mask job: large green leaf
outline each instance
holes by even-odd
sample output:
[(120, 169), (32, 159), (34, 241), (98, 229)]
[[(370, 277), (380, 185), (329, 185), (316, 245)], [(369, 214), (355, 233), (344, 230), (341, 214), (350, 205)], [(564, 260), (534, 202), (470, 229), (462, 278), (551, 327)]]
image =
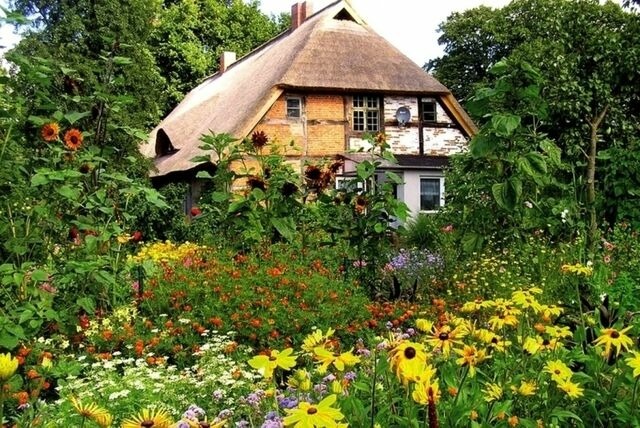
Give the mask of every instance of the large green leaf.
[(521, 172), (533, 178), (537, 178), (546, 175), (548, 171), (546, 162), (543, 156), (536, 152), (530, 152), (520, 157), (517, 162), (518, 168)]
[(275, 218), (271, 218), (271, 223), (276, 230), (288, 241), (293, 241), (295, 238), (295, 223), (291, 217), (277, 218), (273, 217)]
[(515, 209), (522, 194), (522, 182), (518, 179), (513, 177), (502, 183), (497, 183), (492, 186), (492, 191), (494, 198), (499, 206), (509, 211), (511, 211)]
[(485, 135), (479, 134), (470, 141), (469, 146), (471, 155), (476, 158), (481, 158), (485, 157), (490, 154), (495, 150), (496, 146), (495, 141)]
[(515, 130), (520, 126), (521, 122), (521, 117), (513, 114), (507, 113), (493, 115), (491, 119), (491, 124), (495, 133), (500, 136), (507, 137), (511, 136)]
[(92, 114), (89, 110), (84, 112), (71, 112), (64, 115), (64, 118), (72, 125), (79, 120)]
[(561, 166), (561, 155), (562, 151), (554, 142), (548, 139), (546, 139), (540, 142), (540, 147), (543, 151), (549, 158), (551, 164), (557, 167)]

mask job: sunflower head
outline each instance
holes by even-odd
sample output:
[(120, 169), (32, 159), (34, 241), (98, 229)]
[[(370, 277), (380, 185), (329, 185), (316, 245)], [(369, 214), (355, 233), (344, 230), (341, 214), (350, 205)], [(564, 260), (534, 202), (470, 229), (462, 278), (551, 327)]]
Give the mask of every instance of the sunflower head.
[(75, 151), (79, 149), (82, 145), (83, 141), (83, 135), (81, 131), (74, 128), (67, 131), (64, 136), (64, 142), (66, 147), (70, 150)]
[(122, 428), (169, 428), (172, 424), (171, 418), (168, 412), (163, 409), (143, 409), (140, 413), (122, 422)]
[(51, 142), (57, 140), (59, 135), (60, 129), (59, 125), (55, 122), (51, 122), (44, 125), (41, 129), (41, 135), (43, 139), (47, 142)]

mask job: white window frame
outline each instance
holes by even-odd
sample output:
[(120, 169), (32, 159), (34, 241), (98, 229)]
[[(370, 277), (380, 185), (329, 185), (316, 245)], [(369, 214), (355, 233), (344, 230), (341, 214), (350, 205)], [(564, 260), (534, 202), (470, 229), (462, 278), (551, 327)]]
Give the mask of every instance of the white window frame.
[[(381, 110), (382, 103), (379, 96), (359, 95), (354, 95), (351, 102), (352, 112), (351, 116), (352, 121), (351, 126), (352, 131), (357, 132), (378, 132), (382, 130), (381, 124), (382, 108)], [(357, 112), (361, 112), (363, 116), (363, 129), (356, 129), (355, 114)], [(376, 112), (377, 117), (375, 129), (370, 129), (374, 127), (369, 125), (369, 117), (368, 119), (369, 112)], [(356, 99), (362, 99), (362, 106), (356, 106)], [(369, 107), (370, 103), (375, 101), (376, 107)]]
[[(302, 97), (298, 96), (287, 96), (285, 103), (286, 115), (287, 119), (298, 120), (302, 119), (303, 109), (303, 101)], [(289, 107), (289, 101), (298, 101), (298, 107)], [(298, 116), (290, 115), (290, 110), (298, 110)]]
[[(419, 211), (422, 213), (435, 213), (445, 205), (445, 199), (444, 194), (445, 188), (444, 177), (435, 175), (420, 175), (419, 180), (419, 186), (418, 190), (419, 194)], [(426, 210), (422, 209), (422, 195), (421, 191), (423, 179), (428, 180), (439, 180), (439, 191), (440, 195), (439, 202), (439, 206), (434, 210)]]
[(348, 183), (356, 181), (356, 185), (357, 193), (361, 193), (367, 189), (364, 182), (360, 180), (355, 176), (335, 176), (335, 190), (347, 190)]

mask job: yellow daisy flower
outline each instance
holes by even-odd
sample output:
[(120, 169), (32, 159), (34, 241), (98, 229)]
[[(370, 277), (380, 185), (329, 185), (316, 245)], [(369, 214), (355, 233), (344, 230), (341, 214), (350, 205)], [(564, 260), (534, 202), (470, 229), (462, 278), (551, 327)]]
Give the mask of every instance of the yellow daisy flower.
[(579, 384), (575, 383), (567, 379), (557, 383), (558, 388), (565, 392), (569, 398), (574, 399), (578, 398), (584, 395), (584, 390)]
[(444, 356), (448, 356), (454, 344), (461, 345), (462, 343), (459, 339), (465, 335), (465, 334), (462, 328), (458, 327), (452, 330), (449, 325), (444, 325), (439, 328), (432, 329), (431, 336), (424, 341), (428, 344), (435, 350), (439, 349)]
[(548, 351), (552, 351), (560, 348), (563, 346), (561, 342), (554, 338), (550, 339), (543, 338), (539, 336), (534, 337), (527, 337), (524, 342), (523, 349), (530, 354), (534, 355), (539, 352)]
[(307, 336), (303, 341), (302, 350), (308, 353), (313, 353), (313, 349), (319, 346), (324, 346), (329, 338), (334, 334), (335, 330), (331, 328), (328, 328), (327, 332), (323, 334), (322, 330), (320, 329), (315, 330), (315, 331)]
[(626, 360), (628, 366), (634, 369), (633, 374), (634, 378), (640, 376), (640, 353), (635, 351), (632, 351), (632, 357), (625, 359), (625, 362)]
[(536, 313), (542, 312), (542, 306), (535, 298), (530, 291), (518, 290), (512, 293), (512, 301), (519, 306), (524, 309), (532, 309)]
[(573, 373), (569, 367), (561, 360), (557, 359), (558, 360), (551, 360), (546, 363), (543, 371), (551, 375), (552, 380), (559, 382), (570, 379)]
[(620, 330), (612, 328), (603, 329), (600, 336), (594, 341), (594, 345), (599, 346), (604, 345), (605, 347), (604, 354), (605, 358), (608, 358), (613, 347), (616, 351), (616, 356), (618, 356), (621, 351), (626, 351), (629, 347), (633, 346), (633, 341), (625, 333), (633, 327), (630, 326)]
[(163, 409), (143, 409), (140, 413), (122, 422), (121, 428), (143, 428), (147, 427), (160, 428), (169, 428), (172, 424), (171, 417), (167, 411)]
[(476, 371), (476, 365), (481, 362), (490, 357), (487, 356), (484, 350), (479, 350), (474, 346), (464, 345), (464, 349), (455, 349), (454, 352), (461, 356), (461, 357), (456, 360), (456, 363), (461, 366), (468, 366), (469, 370), (469, 375), (474, 378)]
[(518, 394), (524, 396), (530, 396), (534, 395), (537, 390), (537, 384), (533, 381), (525, 381), (523, 380), (517, 388), (515, 385), (511, 385), (511, 389), (514, 394)]
[(84, 404), (79, 400), (75, 397), (71, 397), (70, 400), (71, 403), (77, 413), (84, 418), (95, 420), (106, 418), (109, 414), (107, 410), (98, 406), (96, 403)]
[(352, 367), (360, 362), (360, 357), (353, 355), (352, 351), (345, 352), (336, 356), (330, 351), (322, 347), (316, 347), (314, 350), (314, 358), (322, 364), (317, 370), (321, 373), (325, 373), (331, 363), (338, 371), (344, 371), (346, 367)]
[(389, 351), (389, 359), (391, 368), (399, 379), (401, 379), (405, 385), (419, 373), (423, 370), (427, 360), (427, 355), (422, 344), (409, 341), (404, 341)]
[(488, 325), (489, 323), (491, 329), (496, 330), (502, 330), (506, 326), (515, 326), (519, 323), (515, 315), (503, 313), (498, 314), (493, 316), (488, 320)]
[(306, 402), (300, 402), (297, 408), (284, 410), (289, 414), (283, 420), (285, 427), (303, 428), (324, 427), (333, 428), (341, 425), (336, 422), (343, 420), (344, 416), (339, 409), (331, 407), (337, 400), (336, 394), (332, 394), (323, 399), (319, 404), (313, 404)]
[(414, 389), (412, 393), (412, 397), (415, 402), (422, 405), (428, 405), (430, 400), (436, 403), (439, 401), (441, 393), (439, 387), (438, 379), (433, 379), (430, 377), (415, 383)]
[(297, 355), (293, 354), (293, 348), (288, 348), (283, 351), (272, 350), (270, 356), (260, 355), (254, 357), (248, 361), (249, 365), (260, 372), (265, 378), (269, 379), (273, 377), (273, 372), (278, 366), (284, 370), (289, 370), (294, 367), (296, 364)]
[(568, 338), (573, 336), (572, 332), (570, 331), (569, 327), (563, 326), (545, 326), (545, 333), (554, 338)]
[(485, 401), (490, 402), (498, 400), (502, 397), (503, 393), (502, 387), (497, 384), (493, 383), (485, 384), (486, 388), (481, 391), (485, 394)]
[(10, 353), (0, 354), (0, 383), (4, 382), (10, 379), (16, 371), (18, 367), (19, 363), (18, 359), (12, 357)]

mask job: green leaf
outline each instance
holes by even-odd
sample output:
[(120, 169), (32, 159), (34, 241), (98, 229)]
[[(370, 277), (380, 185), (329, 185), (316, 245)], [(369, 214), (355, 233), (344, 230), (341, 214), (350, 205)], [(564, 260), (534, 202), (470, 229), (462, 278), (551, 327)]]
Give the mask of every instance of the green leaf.
[(478, 250), (482, 247), (484, 240), (483, 236), (477, 233), (473, 232), (469, 232), (464, 235), (462, 239), (462, 243), (463, 251), (468, 254), (472, 253)]
[(27, 120), (37, 126), (41, 126), (47, 123), (48, 121), (47, 119), (37, 116), (29, 116)]
[(522, 193), (522, 182), (518, 179), (513, 177), (502, 183), (497, 183), (492, 186), (492, 193), (498, 205), (503, 208), (509, 211), (513, 211), (517, 205)]
[(536, 152), (530, 152), (525, 155), (519, 158), (517, 162), (518, 169), (523, 173), (533, 178), (537, 178), (546, 175), (548, 171), (546, 162), (543, 156)]
[(19, 342), (19, 338), (7, 332), (1, 332), (0, 335), (0, 348), (2, 348), (6, 349), (10, 351), (12, 350), (17, 346)]
[(285, 217), (283, 218), (271, 218), (271, 223), (276, 230), (288, 241), (293, 241), (295, 238), (295, 223), (291, 217)]
[(34, 314), (34, 312), (28, 309), (25, 309), (20, 315), (18, 322), (19, 324), (23, 324), (28, 320), (32, 318)]
[(357, 174), (359, 179), (365, 181), (372, 177), (375, 172), (376, 165), (368, 161), (364, 161), (357, 165)]
[(127, 65), (132, 64), (132, 60), (131, 59), (127, 57), (115, 56), (113, 59), (114, 64), (121, 65)]
[(481, 158), (485, 157), (490, 154), (495, 150), (496, 146), (495, 142), (490, 138), (484, 135), (479, 134), (473, 138), (469, 144), (470, 152), (471, 155), (476, 158)]
[(505, 74), (509, 69), (509, 65), (508, 65), (506, 60), (501, 60), (494, 64), (489, 70), (490, 73), (495, 75), (497, 76)]
[(215, 178), (207, 171), (200, 171), (196, 174), (196, 178), (200, 178), (211, 179)]
[(554, 142), (548, 139), (546, 139), (540, 142), (540, 147), (543, 151), (549, 158), (552, 165), (557, 167), (561, 166), (561, 155), (562, 151)]
[(41, 269), (35, 269), (31, 274), (31, 278), (36, 281), (41, 282), (47, 281), (49, 278), (49, 274), (45, 271)]
[(211, 196), (212, 200), (215, 202), (222, 202), (227, 200), (230, 198), (230, 194), (226, 192), (213, 192)]
[(65, 185), (61, 187), (57, 189), (56, 188), (57, 193), (71, 201), (76, 201), (79, 199), (80, 193), (79, 189), (66, 185)]
[(37, 173), (32, 176), (31, 181), (31, 186), (34, 187), (40, 186), (49, 183), (49, 179), (47, 175), (42, 173)]
[(95, 310), (95, 303), (93, 299), (88, 297), (82, 297), (77, 300), (77, 305), (83, 309), (89, 314), (94, 314)]
[(500, 136), (507, 137), (511, 136), (515, 130), (520, 126), (521, 122), (521, 117), (516, 115), (507, 113), (493, 115), (491, 119), (491, 124), (493, 128), (495, 133)]
[(65, 114), (64, 117), (68, 122), (72, 125), (79, 120), (92, 114), (89, 110), (84, 112), (73, 112)]

